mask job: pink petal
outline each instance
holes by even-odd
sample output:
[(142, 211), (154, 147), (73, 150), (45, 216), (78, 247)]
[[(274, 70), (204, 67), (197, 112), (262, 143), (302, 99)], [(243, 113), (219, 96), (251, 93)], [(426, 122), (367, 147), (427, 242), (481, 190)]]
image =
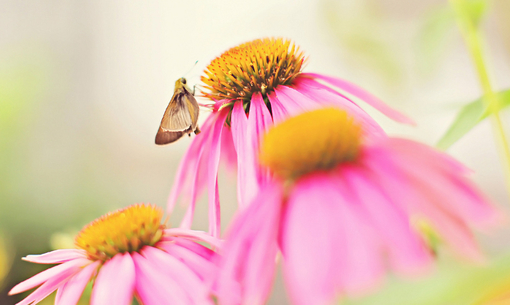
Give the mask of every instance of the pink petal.
[(124, 305), (130, 305), (132, 300), (135, 281), (135, 270), (133, 260), (129, 253), (115, 255), (112, 259), (106, 261), (99, 271), (99, 273), (95, 281), (91, 297), (91, 305), (113, 304)]
[(284, 257), (284, 268), (286, 281), (295, 304), (329, 304), (336, 296), (338, 292), (345, 291), (351, 294), (357, 294), (373, 287), (381, 277), (383, 268), (379, 251), (381, 244), (374, 231), (367, 223), (357, 205), (343, 194), (329, 176), (318, 174), (302, 178), (294, 187), (289, 197), (282, 225), (282, 250)]
[(190, 228), (198, 195), (204, 188), (206, 184), (204, 178), (200, 179), (204, 174), (207, 167), (203, 160), (207, 155), (207, 142), (209, 141), (212, 126), (216, 119), (218, 113), (212, 113), (206, 120), (202, 126), (202, 132), (194, 137), (192, 142), (181, 162), (177, 171), (167, 205), (168, 214), (171, 214), (177, 203), (179, 196), (185, 197), (184, 199), (190, 202), (186, 216), (181, 223), (181, 227)]
[(233, 139), (233, 136), (231, 130), (225, 127), (222, 133), (221, 146), (222, 147), (221, 152), (221, 163), (225, 165), (228, 170), (232, 172), (237, 172), (237, 154)]
[(170, 228), (164, 230), (164, 235), (171, 236), (181, 237), (193, 240), (209, 243), (211, 246), (220, 248), (222, 245), (222, 240), (208, 234), (202, 231), (189, 230), (178, 228)]
[(28, 255), (22, 259), (33, 263), (46, 264), (54, 264), (61, 263), (72, 260), (82, 258), (86, 258), (85, 250), (71, 249), (61, 249), (55, 250), (44, 254), (36, 255)]
[(335, 77), (331, 77), (319, 74), (313, 73), (302, 73), (301, 76), (319, 79), (327, 82), (332, 85), (337, 87), (344, 91), (357, 97), (378, 110), (390, 118), (398, 122), (413, 125), (416, 123), (413, 120), (388, 106), (382, 101), (378, 98), (360, 87), (349, 82)]
[(21, 305), (36, 304), (38, 303), (48, 296), (61, 286), (71, 277), (77, 272), (79, 272), (79, 267), (75, 266), (67, 270), (57, 274), (49, 279), (45, 282), (37, 289), (27, 297), (23, 300), (16, 305)]
[(9, 291), (9, 295), (17, 294), (33, 288), (40, 285), (45, 282), (53, 278), (58, 277), (62, 274), (67, 274), (71, 270), (74, 272), (79, 267), (87, 265), (90, 261), (88, 259), (81, 258), (68, 261), (58, 265), (41, 272), (30, 278), (20, 283), (15, 286)]
[[(262, 304), (270, 292), (275, 266), (275, 258), (277, 251), (277, 239), (280, 211), (282, 203), (283, 191), (277, 182), (264, 186), (251, 204), (237, 216), (227, 234), (228, 238), (222, 252), (220, 267), (220, 272), (217, 278), (217, 294), (221, 304), (237, 304), (241, 302), (245, 304)], [(237, 281), (242, 286), (238, 286)]]
[(346, 111), (355, 118), (355, 120), (362, 124), (364, 131), (367, 136), (385, 136), (385, 133), (381, 127), (362, 109), (352, 101), (342, 96), (337, 94), (330, 89), (328, 90), (315, 86), (317, 84), (327, 88), (326, 86), (319, 84), (314, 80), (302, 77), (293, 84), (297, 91), (325, 107), (331, 106), (338, 107)]
[[(249, 138), (252, 141), (249, 145), (249, 149), (253, 150), (254, 157), (257, 158), (260, 150), (260, 142), (262, 137), (269, 129), (273, 124), (272, 118), (270, 113), (260, 93), (255, 93), (252, 97), (250, 105), (248, 120), (248, 125), (247, 127)], [(267, 169), (257, 166), (257, 176), (259, 183), (268, 179), (269, 173)]]
[(310, 100), (303, 100), (298, 98), (294, 98), (290, 97), (281, 90), (284, 86), (279, 86), (274, 89), (275, 94), (281, 104), (289, 115), (294, 116), (301, 113), (319, 108), (319, 105), (315, 102), (310, 102)]
[[(420, 190), (421, 186), (413, 181), (402, 171), (402, 167), (414, 165), (402, 163), (400, 159), (395, 158), (386, 150), (382, 149), (378, 149), (374, 147), (366, 150), (365, 162), (374, 175), (374, 179), (384, 188), (385, 192), (395, 204), (401, 207), (408, 215), (417, 217), (427, 220), (437, 231), (453, 248), (466, 257), (476, 261), (481, 261), (482, 257), (471, 232), (464, 221), (457, 216), (437, 207), (435, 203), (430, 201), (429, 195)], [(455, 200), (455, 198), (444, 198), (444, 200)]]
[(143, 256), (154, 265), (158, 267), (159, 271), (178, 282), (181, 287), (186, 293), (191, 300), (193, 300), (193, 304), (212, 304), (208, 298), (210, 290), (206, 283), (203, 282), (189, 267), (179, 260), (173, 257), (166, 252), (152, 247), (144, 247), (142, 251)]
[[(175, 280), (162, 273), (157, 265), (153, 264), (138, 253), (133, 253), (133, 259), (136, 271), (136, 291), (141, 300), (144, 305), (176, 305), (183, 304), (181, 305), (193, 304), (181, 287)], [(118, 303), (110, 303), (114, 305)]]
[(268, 96), (269, 100), (270, 100), (272, 112), (273, 121), (276, 125), (277, 124), (290, 117), (289, 113), (279, 100), (274, 92), (270, 92)]
[[(175, 244), (179, 246), (187, 249), (194, 252), (199, 255), (207, 259), (210, 259), (215, 253), (214, 251), (196, 242), (194, 242), (190, 240), (182, 238), (177, 238), (179, 239), (175, 240)], [(221, 244), (222, 246), (223, 244), (223, 240)], [(215, 247), (218, 248), (220, 247)]]
[(192, 250), (186, 247), (181, 246), (176, 243), (172, 242), (164, 242), (157, 245), (170, 255), (177, 258), (187, 265), (191, 269), (203, 280), (209, 280), (217, 271), (217, 267), (212, 261), (212, 256), (207, 257), (207, 258)]
[(75, 305), (79, 300), (84, 290), (90, 279), (96, 271), (101, 262), (97, 261), (85, 267), (76, 274), (71, 278), (62, 286), (58, 289), (57, 296), (55, 300), (55, 305)]
[(414, 274), (421, 273), (430, 264), (431, 260), (430, 252), (425, 247), (423, 241), (410, 226), (408, 215), (404, 213), (400, 207), (393, 204), (390, 199), (381, 189), (377, 182), (372, 181), (363, 172), (360, 168), (344, 167), (341, 172), (341, 175), (345, 181), (345, 189), (353, 192), (366, 218), (374, 227), (385, 243), (385, 250), (389, 255), (390, 262), (394, 269), (400, 272), (408, 274)]
[(250, 135), (248, 132), (248, 119), (245, 114), (242, 102), (236, 102), (234, 105), (231, 117), (231, 129), (235, 147), (238, 155), (238, 179), (237, 190), (239, 205), (241, 208), (247, 206), (249, 202), (253, 199), (258, 190), (258, 184), (256, 178), (256, 165), (255, 152), (251, 144)]
[(209, 142), (210, 150), (207, 179), (208, 185), (209, 211), (209, 230), (212, 235), (216, 237), (220, 235), (220, 212), (218, 188), (218, 171), (221, 149), (221, 142), (222, 132), (225, 125), (226, 118), (229, 112), (229, 108), (223, 108), (219, 113), (212, 130), (212, 134)]

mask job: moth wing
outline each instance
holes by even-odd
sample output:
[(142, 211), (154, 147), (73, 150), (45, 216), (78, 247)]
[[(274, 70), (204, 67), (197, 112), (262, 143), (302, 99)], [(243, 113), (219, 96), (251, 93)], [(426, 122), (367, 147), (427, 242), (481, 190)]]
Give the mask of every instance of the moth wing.
[(192, 130), (195, 130), (197, 125), (199, 112), (199, 106), (196, 100), (192, 94), (187, 94), (183, 96), (183, 99), (190, 115), (191, 115), (192, 126)]
[(183, 131), (188, 129), (193, 123), (192, 116), (188, 108), (186, 94), (176, 94), (171, 100), (163, 116), (160, 127), (166, 131)]
[(174, 142), (182, 137), (185, 133), (184, 131), (166, 131), (161, 128), (160, 128), (156, 136), (155, 143), (159, 145), (168, 144)]

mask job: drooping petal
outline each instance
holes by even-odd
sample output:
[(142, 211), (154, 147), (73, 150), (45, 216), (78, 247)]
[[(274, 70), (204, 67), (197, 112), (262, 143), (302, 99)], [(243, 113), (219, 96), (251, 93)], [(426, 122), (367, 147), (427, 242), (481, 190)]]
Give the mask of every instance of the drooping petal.
[(79, 272), (80, 267), (76, 266), (71, 267), (73, 268), (69, 268), (64, 271), (57, 274), (50, 278), (46, 281), (38, 288), (28, 296), (20, 302), (16, 304), (19, 305), (37, 304), (60, 287), (71, 277), (76, 273)]
[(41, 264), (54, 264), (61, 263), (72, 260), (82, 258), (86, 258), (85, 250), (73, 249), (61, 249), (55, 250), (50, 252), (38, 255), (28, 255), (22, 259), (29, 262)]
[(75, 305), (79, 300), (86, 286), (96, 271), (101, 262), (97, 261), (85, 267), (77, 273), (71, 278), (62, 286), (58, 290), (57, 295), (55, 299), (55, 305)]
[(425, 246), (423, 241), (411, 227), (409, 217), (400, 207), (394, 204), (391, 200), (381, 189), (378, 183), (370, 180), (370, 176), (361, 169), (354, 167), (344, 166), (339, 174), (341, 178), (338, 183), (344, 183), (343, 190), (347, 192), (351, 191), (359, 204), (368, 222), (374, 226), (375, 230), (381, 237), (384, 242), (384, 252), (388, 254), (391, 266), (396, 271), (407, 274), (418, 274), (425, 270), (431, 263), (431, 256), (429, 251)]
[(212, 304), (209, 298), (209, 287), (186, 265), (178, 259), (161, 250), (151, 247), (145, 247), (142, 251), (142, 255), (155, 266), (158, 266), (159, 271), (178, 282), (182, 289), (187, 294), (188, 298), (192, 300), (193, 304)]
[[(293, 86), (297, 91), (325, 107), (331, 106), (338, 107), (345, 110), (361, 124), (365, 132), (365, 136), (385, 136), (385, 132), (374, 119), (370, 117), (367, 113), (351, 100), (337, 93), (323, 85), (319, 84), (314, 80), (303, 77), (297, 79)], [(319, 88), (317, 85), (323, 86)]]
[(232, 111), (231, 130), (237, 155), (238, 167), (238, 177), (237, 190), (238, 200), (240, 208), (245, 207), (254, 197), (258, 190), (258, 185), (256, 177), (256, 165), (255, 152), (252, 146), (248, 129), (248, 120), (243, 107), (242, 102), (235, 103)]
[(181, 162), (177, 171), (167, 205), (168, 214), (171, 214), (177, 203), (179, 196), (184, 197), (184, 200), (189, 201), (188, 214), (183, 220), (182, 227), (187, 228), (191, 227), (191, 223), (198, 194), (203, 190), (206, 185), (206, 180), (200, 179), (207, 167), (203, 160), (209, 155), (203, 151), (208, 150), (207, 143), (211, 134), (211, 128), (216, 119), (217, 113), (212, 113), (206, 120), (202, 126), (202, 132), (194, 137), (192, 142)]
[(320, 106), (314, 102), (313, 103), (309, 103), (300, 99), (294, 99), (290, 97), (281, 90), (285, 86), (278, 86), (274, 91), (277, 98), (281, 104), (285, 109), (290, 116), (294, 116), (298, 114), (316, 109)]
[(308, 77), (318, 79), (325, 81), (334, 86), (362, 100), (390, 118), (398, 122), (408, 124), (415, 125), (415, 123), (412, 119), (391, 108), (378, 98), (360, 87), (342, 79), (334, 77), (326, 76), (321, 74), (313, 73), (302, 73), (301, 76), (304, 77)]
[(236, 173), (237, 168), (237, 154), (236, 149), (234, 144), (233, 135), (230, 128), (224, 128), (222, 133), (221, 146), (221, 163), (225, 165), (228, 171)]
[[(216, 265), (211, 262), (212, 256), (208, 257), (207, 258), (199, 254), (201, 252), (196, 252), (180, 245), (175, 242), (164, 242), (158, 244), (158, 247), (162, 249), (170, 255), (177, 258), (183, 262), (191, 269), (203, 280), (207, 280), (211, 279), (213, 275), (215, 275), (218, 269)], [(195, 245), (197, 243), (191, 242)]]
[[(138, 253), (133, 253), (133, 259), (136, 272), (136, 292), (144, 305), (182, 305), (193, 304), (181, 287), (174, 279), (162, 273), (158, 266), (152, 263)], [(117, 302), (109, 304), (118, 304)]]
[[(400, 206), (411, 217), (427, 221), (448, 244), (459, 253), (470, 259), (477, 261), (482, 260), (482, 256), (476, 243), (473, 234), (466, 224), (458, 215), (450, 213), (443, 209), (439, 208), (435, 203), (430, 201), (430, 195), (423, 192), (420, 185), (418, 185), (408, 176), (400, 165), (410, 167), (414, 164), (401, 164), (401, 160), (394, 158), (388, 150), (375, 147), (366, 150), (366, 154), (365, 163), (373, 174), (374, 181), (381, 185), (385, 192), (397, 206)], [(442, 198), (442, 200), (453, 200), (450, 198)]]
[[(260, 93), (257, 93), (252, 96), (249, 113), (247, 130), (248, 140), (251, 140), (250, 147), (252, 149), (254, 158), (257, 160), (260, 149), (260, 142), (262, 137), (269, 129), (273, 124), (271, 115)], [(258, 184), (263, 183), (269, 179), (269, 173), (267, 169), (257, 166), (256, 169)]]
[(111, 304), (130, 305), (132, 300), (135, 283), (135, 268), (132, 257), (129, 253), (115, 255), (112, 259), (108, 260), (101, 268), (95, 281), (91, 297), (91, 305), (106, 305)]
[(380, 243), (373, 231), (360, 214), (355, 202), (351, 202), (338, 189), (338, 185), (334, 184), (330, 178), (322, 174), (317, 174), (303, 178), (294, 186), (287, 203), (282, 224), (282, 251), (284, 258), (284, 275), (292, 298), (296, 304), (329, 304), (336, 297), (339, 292), (358, 293), (374, 286), (382, 275), (383, 267), (379, 254), (380, 248)]
[(268, 94), (268, 98), (269, 98), (271, 104), (272, 114), (274, 124), (277, 124), (290, 117), (290, 115), (286, 108), (282, 104), (274, 92), (272, 92)]
[(33, 288), (40, 285), (45, 282), (62, 274), (66, 274), (71, 270), (77, 270), (79, 267), (87, 265), (90, 261), (84, 258), (80, 258), (69, 261), (63, 263), (59, 265), (53, 267), (41, 272), (30, 278), (20, 283), (15, 286), (9, 291), (9, 295), (17, 294)]
[(187, 230), (179, 228), (170, 228), (164, 230), (164, 235), (169, 236), (184, 237), (189, 239), (209, 243), (211, 246), (220, 248), (222, 245), (222, 240), (208, 234), (202, 231), (191, 230)]
[(227, 108), (220, 110), (217, 118), (212, 129), (212, 133), (209, 144), (210, 149), (209, 159), (207, 170), (208, 168), (207, 179), (209, 207), (209, 232), (216, 237), (220, 235), (220, 208), (219, 203), (218, 180), (218, 173), (221, 149), (221, 140), (222, 134), (225, 124), (226, 118), (229, 112)]
[(217, 284), (218, 298), (221, 304), (263, 304), (271, 289), (271, 285), (274, 274), (277, 249), (277, 239), (279, 223), (279, 218), (283, 197), (283, 191), (277, 183), (272, 183), (263, 186), (257, 196), (249, 206), (236, 217), (227, 234), (227, 241), (223, 248)]
[[(464, 175), (466, 171), (460, 163), (441, 152), (434, 150), (427, 146), (416, 142), (404, 139), (392, 138), (387, 140), (386, 144), (388, 148), (392, 150), (394, 158), (400, 160), (401, 171), (405, 171), (415, 186), (420, 188), (423, 193), (429, 196), (431, 203), (437, 204), (439, 209), (443, 209), (462, 218), (465, 222), (478, 226), (492, 225), (498, 222), (498, 215), (495, 210), (478, 190)], [(444, 200), (447, 198), (455, 198), (455, 200)]]

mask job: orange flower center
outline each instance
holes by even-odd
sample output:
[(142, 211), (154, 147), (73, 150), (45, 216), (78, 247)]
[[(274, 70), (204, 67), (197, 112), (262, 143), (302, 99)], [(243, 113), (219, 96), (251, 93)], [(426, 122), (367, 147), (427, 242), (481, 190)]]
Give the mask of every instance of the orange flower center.
[(130, 252), (135, 252), (147, 245), (152, 246), (160, 240), (165, 226), (161, 224), (163, 213), (162, 209), (152, 205), (136, 204), (105, 215), (85, 226), (75, 239), (75, 244), (80, 248), (86, 250), (90, 259), (104, 261), (114, 256), (119, 253)]
[(202, 92), (205, 96), (214, 100), (226, 99), (235, 100), (243, 100), (248, 103), (254, 93), (261, 92), (264, 96), (278, 85), (289, 85), (300, 71), (305, 60), (303, 53), (291, 41), (280, 38), (264, 38), (245, 43), (230, 49), (217, 58), (212, 61), (204, 71), (206, 75), (201, 78), (205, 84), (204, 88), (209, 90), (209, 92)]
[(329, 170), (344, 162), (354, 161), (359, 154), (361, 139), (361, 127), (344, 111), (334, 108), (326, 108), (305, 113), (291, 118), (274, 127), (264, 136), (261, 147), (260, 160), (262, 164), (270, 168), (275, 175), (285, 180), (293, 180), (312, 172), (320, 170)]

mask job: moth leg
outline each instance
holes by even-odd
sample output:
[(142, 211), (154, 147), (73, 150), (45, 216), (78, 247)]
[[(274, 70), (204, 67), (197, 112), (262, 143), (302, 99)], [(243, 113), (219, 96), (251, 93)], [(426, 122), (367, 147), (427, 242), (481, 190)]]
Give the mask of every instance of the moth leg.
[(194, 131), (195, 135), (199, 134), (201, 131), (198, 126), (197, 126), (195, 130)]
[(194, 84), (193, 89), (192, 95), (195, 95), (195, 91), (196, 85), (195, 86)]

